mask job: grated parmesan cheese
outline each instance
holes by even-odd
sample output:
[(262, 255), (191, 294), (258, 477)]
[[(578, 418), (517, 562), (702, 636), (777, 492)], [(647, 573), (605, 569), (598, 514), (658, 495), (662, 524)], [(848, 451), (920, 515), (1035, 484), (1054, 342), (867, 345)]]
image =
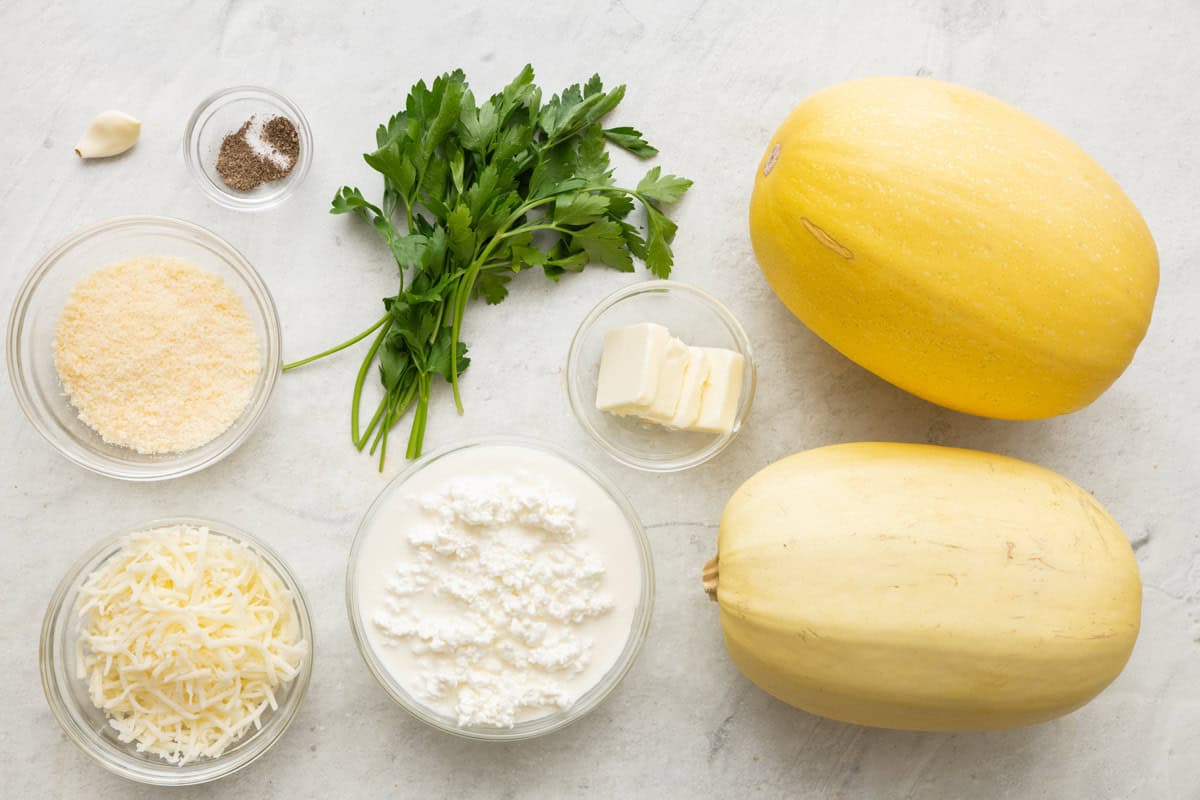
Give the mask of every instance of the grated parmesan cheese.
[(210, 442), (230, 427), (244, 411), (261, 368), (258, 338), (240, 297), (218, 276), (177, 258), (139, 257), (94, 271), (73, 287), (58, 322), (54, 344), (55, 365), (63, 388), (82, 420), (107, 442), (150, 454), (182, 452)]
[(79, 592), (76, 609), (82, 623), (77, 648), (77, 676), (86, 682), (92, 703), (107, 715), (120, 740), (177, 765), (217, 756), (252, 728), (259, 729), (264, 712), (277, 708), (276, 689), (296, 677), (307, 653), (289, 592), (277, 574), (249, 546), (203, 528), (176, 526), (131, 534), (118, 552), (92, 572)]

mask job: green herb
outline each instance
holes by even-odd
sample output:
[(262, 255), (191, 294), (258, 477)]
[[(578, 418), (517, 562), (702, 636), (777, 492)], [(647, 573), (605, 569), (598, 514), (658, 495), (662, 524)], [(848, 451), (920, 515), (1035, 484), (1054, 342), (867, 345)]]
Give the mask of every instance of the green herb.
[[(481, 296), (489, 305), (503, 301), (513, 274), (537, 266), (552, 280), (596, 262), (629, 273), (636, 257), (657, 277), (668, 278), (673, 262), (671, 246), (677, 227), (661, 210), (681, 198), (692, 182), (652, 168), (634, 189), (615, 186), (606, 146), (610, 143), (644, 159), (658, 154), (632, 127), (604, 128), (600, 121), (622, 101), (625, 86), (606, 92), (598, 75), (545, 101), (528, 64), (504, 90), (478, 105), (461, 70), (412, 86), (404, 109), (378, 128), (375, 151), (364, 155), (366, 162), (384, 176), (384, 193), (378, 206), (368, 201), (358, 188), (344, 187), (333, 197), (331, 214), (355, 213), (372, 225), (389, 248), (399, 269), (400, 292), (383, 300), (385, 314), (366, 331), (324, 352), (284, 366), (286, 371), (342, 350), (374, 334), (355, 381), (351, 412), (351, 438), (358, 449), (379, 450), (382, 471), (390, 429), (412, 408), (413, 414), (406, 454), (409, 459), (420, 455), (429, 412), (430, 388), (435, 375), (452, 383), (456, 407), (463, 412), (458, 379), (470, 362), (459, 333), (470, 300)], [(377, 363), (385, 395), (365, 425), (360, 424), (363, 387), (373, 364)], [(628, 221), (637, 200), (646, 212), (644, 232)]]

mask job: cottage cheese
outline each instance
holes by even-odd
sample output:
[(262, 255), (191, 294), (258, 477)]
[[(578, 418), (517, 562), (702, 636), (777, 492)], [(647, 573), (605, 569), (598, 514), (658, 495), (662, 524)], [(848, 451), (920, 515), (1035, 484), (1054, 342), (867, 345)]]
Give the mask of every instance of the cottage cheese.
[(410, 695), (463, 726), (507, 727), (570, 707), (607, 672), (625, 647), (638, 599), (640, 570), (634, 537), (618, 506), (582, 472), (553, 454), (530, 448), (497, 445), (466, 449), (444, 456), (406, 482), (377, 510), (359, 554), (358, 592), (368, 638), (385, 665)]

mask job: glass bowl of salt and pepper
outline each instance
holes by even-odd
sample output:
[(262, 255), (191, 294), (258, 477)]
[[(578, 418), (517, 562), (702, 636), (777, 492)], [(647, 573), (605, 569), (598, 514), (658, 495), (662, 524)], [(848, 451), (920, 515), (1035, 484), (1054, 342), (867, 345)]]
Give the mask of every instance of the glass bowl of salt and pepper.
[(307, 121), (298, 107), (286, 97), (264, 88), (241, 86), (222, 90), (205, 99), (190, 116), (184, 136), (184, 156), (190, 173), (207, 196), (223, 206), (239, 210), (263, 210), (277, 206), (290, 196), (306, 175), (311, 161), (312, 137)]

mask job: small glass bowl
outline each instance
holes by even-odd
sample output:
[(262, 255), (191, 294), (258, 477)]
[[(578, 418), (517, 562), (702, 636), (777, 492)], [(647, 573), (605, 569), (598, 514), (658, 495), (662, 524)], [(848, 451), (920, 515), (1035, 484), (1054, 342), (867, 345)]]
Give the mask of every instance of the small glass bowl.
[[(184, 157), (188, 170), (202, 191), (218, 204), (232, 209), (250, 211), (265, 210), (279, 205), (291, 195), (307, 174), (312, 159), (312, 134), (305, 116), (295, 104), (287, 98), (268, 89), (250, 86), (238, 86), (219, 91), (205, 99), (192, 114), (186, 126), (183, 143)], [(228, 134), (235, 133), (252, 116), (263, 118), (282, 116), (288, 118), (296, 128), (299, 140), (299, 153), (297, 163), (285, 178), (264, 184), (247, 192), (230, 188), (216, 171), (217, 158), (223, 141)]]
[[(654, 603), (655, 585), (653, 563), (649, 541), (636, 513), (621, 491), (603, 475), (558, 447), (533, 439), (513, 437), (488, 437), (461, 443), (424, 456), (410, 465), (387, 484), (368, 510), (357, 530), (350, 553), (346, 579), (346, 603), (356, 644), (371, 673), (393, 699), (408, 712), (430, 726), (463, 738), (488, 741), (509, 741), (531, 739), (560, 729), (583, 717), (601, 703), (617, 686), (635, 662), (648, 632)], [(629, 633), (622, 651), (612, 666), (596, 684), (567, 709), (515, 724), (512, 728), (459, 725), (456, 719), (439, 713), (408, 693), (390, 672), (372, 647), (359, 602), (356, 577), (360, 553), (374, 517), (389, 496), (404, 489), (405, 483), (436, 461), (464, 450), (497, 445), (531, 448), (554, 455), (578, 469), (599, 486), (620, 509), (633, 534), (640, 564), (640, 592)]]
[[(261, 277), (235, 248), (212, 232), (193, 224), (165, 217), (131, 216), (114, 218), (74, 234), (53, 247), (36, 265), (19, 289), (8, 324), (7, 363), (11, 382), (21, 409), (40, 434), (71, 461), (97, 473), (126, 480), (147, 481), (166, 479), (193, 473), (221, 460), (247, 439), (266, 408), (281, 368), (280, 327), (273, 300)], [(106, 442), (82, 420), (62, 389), (54, 362), (53, 344), (57, 322), (72, 287), (92, 271), (128, 258), (148, 255), (179, 257), (220, 276), (241, 297), (259, 340), (262, 368), (244, 412), (226, 431), (205, 445), (179, 453), (148, 455)]]
[[(695, 467), (714, 457), (731, 443), (749, 412), (755, 392), (756, 367), (750, 342), (742, 326), (725, 306), (712, 295), (693, 286), (672, 281), (656, 280), (631, 285), (610, 295), (593, 308), (580, 325), (570, 345), (566, 370), (567, 391), (570, 405), (581, 426), (611, 457), (628, 466), (651, 472), (673, 472)], [(744, 358), (743, 384), (732, 431), (726, 434), (674, 430), (632, 417), (619, 416), (600, 411), (595, 405), (599, 367), (607, 331), (645, 321), (661, 324), (689, 346), (717, 347), (738, 351)]]
[[(70, 740), (105, 769), (124, 778), (146, 784), (166, 786), (183, 786), (209, 782), (236, 772), (265, 754), (281, 737), (297, 713), (309, 685), (313, 652), (313, 633), (308, 608), (298, 582), (273, 549), (241, 530), (222, 523), (187, 516), (149, 521), (106, 538), (81, 557), (62, 580), (51, 599), (43, 623), (39, 652), (42, 687), (53, 714)], [(278, 709), (264, 711), (261, 728), (246, 733), (217, 758), (200, 760), (184, 765), (173, 765), (153, 755), (138, 752), (134, 743), (122, 743), (103, 712), (92, 705), (85, 682), (76, 677), (76, 645), (79, 629), (75, 606), (79, 590), (94, 570), (120, 550), (125, 537), (132, 533), (173, 525), (186, 525), (209, 528), (211, 532), (248, 545), (273, 569), (292, 596), (300, 633), (309, 648), (297, 676), (277, 691)]]

